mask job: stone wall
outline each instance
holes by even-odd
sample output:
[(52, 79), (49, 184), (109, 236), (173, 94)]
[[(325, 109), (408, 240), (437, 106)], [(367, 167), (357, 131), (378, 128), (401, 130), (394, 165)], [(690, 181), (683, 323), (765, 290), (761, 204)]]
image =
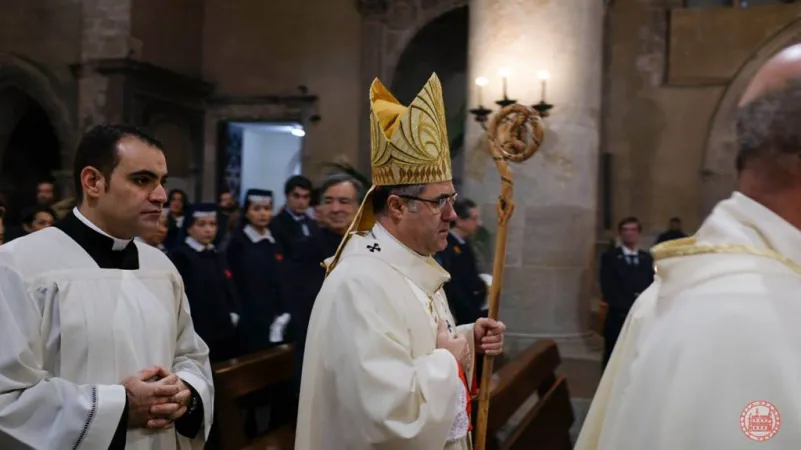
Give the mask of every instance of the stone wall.
[(200, 0), (132, 0), (131, 17), (131, 34), (133, 38), (133, 50), (138, 53), (137, 59), (183, 74), (200, 77), (202, 68), (202, 39), (204, 12), (204, 2)]
[[(220, 1), (206, 1), (203, 37), (203, 78), (217, 85), (216, 95), (238, 97), (299, 95), (298, 85), (306, 85), (310, 93), (318, 96), (317, 111), (321, 118), (317, 124), (308, 124), (302, 152), (304, 174), (317, 179), (323, 170), (320, 163), (339, 158), (354, 160), (357, 153), (357, 137), (359, 123), (368, 119), (360, 113), (359, 102), (368, 95), (366, 89), (359, 89), (360, 33), (360, 16), (352, 0), (298, 1), (274, 1), (254, 0)], [(229, 105), (225, 108), (229, 114), (254, 120), (269, 120), (269, 117), (253, 117), (250, 108), (243, 105), (241, 110)], [(214, 166), (216, 141), (206, 140), (205, 164)], [(213, 175), (205, 171), (204, 188), (213, 181)], [(215, 125), (207, 121), (207, 127)]]
[(613, 225), (623, 217), (633, 214), (642, 220), (648, 234), (666, 228), (669, 217), (680, 216), (689, 232), (695, 231), (716, 201), (729, 195), (734, 186), (731, 125), (734, 106), (750, 76), (775, 51), (792, 41), (794, 33), (785, 31), (801, 12), (801, 5), (778, 5), (743, 8), (674, 9), (680, 2), (660, 0), (617, 0), (609, 10), (607, 43), (609, 60), (607, 64), (602, 149), (612, 155), (612, 207)]

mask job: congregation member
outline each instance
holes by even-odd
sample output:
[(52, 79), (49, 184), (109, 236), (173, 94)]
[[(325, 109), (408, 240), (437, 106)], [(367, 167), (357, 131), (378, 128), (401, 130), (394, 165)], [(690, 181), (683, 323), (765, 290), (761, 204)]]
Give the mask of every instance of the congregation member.
[(141, 235), (136, 238), (139, 241), (154, 247), (165, 253), (167, 252), (164, 242), (167, 236), (168, 222), (166, 210), (163, 210), (160, 216), (156, 227), (143, 231)]
[(654, 279), (653, 259), (649, 253), (638, 248), (641, 231), (641, 223), (634, 217), (628, 217), (618, 223), (618, 235), (621, 245), (614, 248), (604, 253), (601, 260), (599, 278), (603, 299), (608, 305), (603, 331), (604, 343), (604, 352), (602, 362), (602, 368), (606, 367), (630, 310), (639, 296), (643, 292), (650, 286)]
[(295, 243), (305, 240), (316, 233), (318, 229), (316, 222), (307, 213), (310, 203), (313, 186), (309, 179), (301, 175), (296, 175), (289, 178), (286, 182), (284, 188), (286, 203), (282, 209), (271, 222), (270, 229), (279, 246), (286, 255), (292, 255), (295, 248)]
[(191, 308), (191, 313), (197, 332), (209, 346), (211, 362), (225, 361), (241, 354), (241, 345), (237, 328), (240, 310), (231, 274), (224, 257), (217, 251), (213, 243), (217, 230), (217, 205), (213, 203), (197, 203), (189, 206), (184, 217), (184, 241), (169, 253), (174, 264), (183, 279), (186, 292)]
[(244, 352), (253, 352), (271, 347), (284, 340), (287, 324), (290, 320), (285, 299), (284, 285), (286, 281), (283, 261), (284, 257), (269, 228), (273, 212), (273, 191), (257, 189), (249, 189), (245, 195), (241, 226), (233, 232), (225, 252), (241, 306), (242, 317), (238, 326), (240, 330)]
[(85, 133), (75, 153), (73, 174), (78, 207), (54, 225), (0, 246), (0, 429), (0, 449), (40, 449), (73, 448), (127, 450), (173, 450), (203, 447), (211, 424), (214, 394), (207, 347), (195, 332), (181, 278), (165, 254), (132, 238), (155, 226), (166, 198), (162, 185), (168, 172), (161, 142), (134, 127), (102, 124)]
[(469, 199), (457, 199), (454, 204), (456, 219), (452, 222), (450, 232), (447, 237), (447, 248), (437, 254), (437, 260), (450, 275), (452, 279), (443, 287), (457, 325), (475, 322), (480, 317), (485, 316), (483, 308), (487, 295), (487, 284), (480, 278), (475, 254), (469, 240), (478, 230), (481, 223), (479, 212), (476, 203)]
[(164, 244), (169, 251), (180, 245), (185, 237), (183, 232), (184, 226), (183, 227), (186, 211), (189, 204), (187, 193), (179, 189), (174, 189), (169, 192), (168, 197), (167, 209), (168, 213), (168, 232)]
[(286, 270), (288, 279), (288, 290), (291, 294), (290, 308), (291, 314), (290, 326), (295, 340), (293, 350), (293, 369), (296, 394), (299, 395), (300, 383), (307, 330), (314, 302), (323, 284), (325, 277), (324, 261), (334, 255), (356, 213), (364, 192), (362, 184), (348, 174), (336, 173), (325, 178), (319, 187), (320, 204), (317, 215), (318, 222), (325, 223), (318, 233), (300, 245), (290, 261)]

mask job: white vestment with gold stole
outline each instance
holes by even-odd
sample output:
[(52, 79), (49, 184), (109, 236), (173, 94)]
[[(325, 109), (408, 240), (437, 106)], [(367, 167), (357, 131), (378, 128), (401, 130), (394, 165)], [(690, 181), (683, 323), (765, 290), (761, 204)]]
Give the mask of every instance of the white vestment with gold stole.
[(436, 348), (437, 319), (446, 320), (454, 333), (464, 333), (470, 346), (470, 361), (463, 367), (467, 380), (472, 380), (474, 354), (472, 324), (456, 328), (442, 288), (451, 276), (430, 257), (421, 256), (399, 242), (377, 223), (371, 232), (352, 236), (343, 250), (338, 264), (325, 281), (314, 305), (307, 337), (296, 434), (296, 450), (381, 450), (470, 449), (468, 428), (470, 419), (465, 410), (468, 392), (460, 378), (457, 362), (448, 350)]
[(738, 192), (717, 205), (695, 237), (661, 244), (652, 250), (657, 264), (656, 282), (638, 298), (629, 315), (600, 384), (575, 448), (579, 450), (728, 450), (797, 448), (801, 440), (801, 323), (801, 232), (765, 207)]

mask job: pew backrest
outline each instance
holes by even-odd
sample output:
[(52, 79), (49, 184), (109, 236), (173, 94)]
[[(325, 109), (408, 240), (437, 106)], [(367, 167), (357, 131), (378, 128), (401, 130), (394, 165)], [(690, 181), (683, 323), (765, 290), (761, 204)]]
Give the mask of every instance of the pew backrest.
[[(494, 374), (495, 381), (492, 385), (487, 432), (487, 449), (521, 450), (525, 449), (558, 450), (571, 450), (569, 430), (574, 420), (566, 379), (555, 374), (561, 360), (556, 344), (550, 340), (540, 340), (509, 362)], [(536, 404), (522, 416), (519, 422), (505, 438), (497, 438), (498, 434), (518, 411), (536, 392), (537, 396)], [(476, 398), (473, 410), (478, 410)]]
[(237, 399), (288, 380), (292, 379), (292, 346), (287, 344), (213, 365), (216, 411), (215, 418), (219, 432), (221, 446), (223, 450), (239, 450), (245, 448), (249, 443), (244, 431), (244, 422), (240, 409), (237, 405)]

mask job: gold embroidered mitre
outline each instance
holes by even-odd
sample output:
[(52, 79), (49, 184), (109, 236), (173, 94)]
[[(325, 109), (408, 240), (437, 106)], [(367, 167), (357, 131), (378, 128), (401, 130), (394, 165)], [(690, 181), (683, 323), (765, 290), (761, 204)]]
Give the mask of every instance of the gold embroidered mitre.
[(441, 83), (434, 73), (408, 107), (402, 105), (377, 78), (370, 87), (371, 154), (372, 186), (366, 194), (355, 217), (334, 256), (325, 261), (328, 275), (338, 262), (342, 252), (352, 234), (371, 230), (375, 223), (372, 200), (376, 186), (385, 186), (435, 183), (452, 180), (451, 161)]
[(378, 186), (421, 184), (433, 183), (452, 180), (451, 161), (441, 83), (434, 73), (408, 107), (402, 105), (377, 78), (373, 81), (370, 91), (371, 115), (371, 164), (373, 184)]

